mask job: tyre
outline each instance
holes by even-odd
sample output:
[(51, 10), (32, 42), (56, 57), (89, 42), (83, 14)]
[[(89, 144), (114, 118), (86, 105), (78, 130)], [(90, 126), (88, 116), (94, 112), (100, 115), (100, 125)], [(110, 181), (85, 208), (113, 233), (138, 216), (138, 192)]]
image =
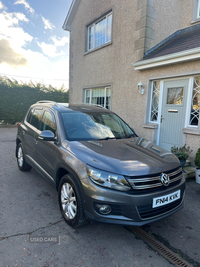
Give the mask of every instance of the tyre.
[(71, 175), (68, 174), (63, 176), (61, 180), (59, 185), (58, 192), (59, 204), (61, 212), (67, 224), (75, 228), (83, 225), (87, 223), (87, 221), (84, 215), (83, 206), (80, 190), (80, 189), (77, 182), (73, 179)]
[(17, 147), (17, 162), (18, 166), (21, 171), (28, 171), (32, 168), (31, 167), (25, 160), (24, 155), (22, 144), (23, 143), (19, 143)]

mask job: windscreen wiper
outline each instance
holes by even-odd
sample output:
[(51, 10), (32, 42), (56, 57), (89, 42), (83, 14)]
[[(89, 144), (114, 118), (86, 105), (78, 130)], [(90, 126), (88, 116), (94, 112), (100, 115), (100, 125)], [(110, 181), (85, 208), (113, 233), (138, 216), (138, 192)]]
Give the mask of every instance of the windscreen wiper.
[(116, 137), (104, 137), (106, 138), (96, 139), (99, 140), (104, 140), (117, 139)]

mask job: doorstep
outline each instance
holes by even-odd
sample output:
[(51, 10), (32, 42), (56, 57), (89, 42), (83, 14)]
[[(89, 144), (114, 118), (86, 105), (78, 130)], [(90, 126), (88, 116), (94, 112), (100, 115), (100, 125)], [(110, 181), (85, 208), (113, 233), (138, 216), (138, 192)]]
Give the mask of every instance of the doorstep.
[(188, 178), (195, 178), (195, 168), (190, 166), (184, 166), (183, 169), (185, 178), (187, 179)]

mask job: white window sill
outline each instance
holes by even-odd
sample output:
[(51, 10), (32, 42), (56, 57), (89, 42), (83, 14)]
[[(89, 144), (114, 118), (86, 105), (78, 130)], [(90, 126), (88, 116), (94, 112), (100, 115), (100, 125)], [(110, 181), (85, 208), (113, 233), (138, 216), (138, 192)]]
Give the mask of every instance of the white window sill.
[(156, 129), (158, 128), (158, 124), (157, 123), (153, 123), (149, 122), (151, 123), (146, 123), (142, 125), (143, 128)]
[(200, 22), (200, 18), (196, 18), (196, 19), (191, 21), (191, 24), (194, 24)]
[(109, 42), (108, 42), (100, 46), (90, 50), (84, 53), (84, 55), (86, 55), (93, 52), (105, 47), (112, 44), (112, 41), (111, 41)]
[(182, 131), (183, 133), (187, 134), (200, 135), (200, 129), (196, 127), (186, 127), (188, 128), (183, 128)]

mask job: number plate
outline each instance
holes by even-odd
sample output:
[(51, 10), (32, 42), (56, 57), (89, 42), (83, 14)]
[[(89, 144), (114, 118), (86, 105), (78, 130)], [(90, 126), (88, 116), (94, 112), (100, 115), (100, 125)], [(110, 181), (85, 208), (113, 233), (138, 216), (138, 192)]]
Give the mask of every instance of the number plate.
[(175, 192), (164, 196), (158, 197), (153, 199), (153, 203), (152, 207), (154, 208), (169, 204), (170, 203), (175, 201), (179, 199), (180, 199), (180, 190), (179, 190)]

